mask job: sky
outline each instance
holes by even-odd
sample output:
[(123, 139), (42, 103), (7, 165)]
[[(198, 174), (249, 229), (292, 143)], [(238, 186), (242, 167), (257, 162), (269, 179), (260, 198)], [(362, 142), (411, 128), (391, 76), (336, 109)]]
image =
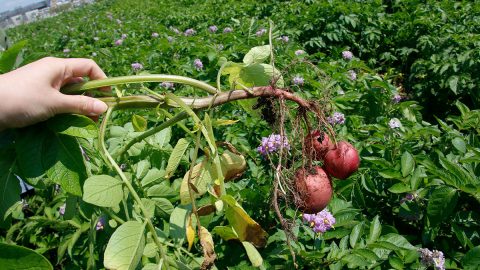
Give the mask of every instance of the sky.
[(0, 12), (2, 12), (13, 9), (34, 3), (43, 1), (41, 0), (0, 0)]

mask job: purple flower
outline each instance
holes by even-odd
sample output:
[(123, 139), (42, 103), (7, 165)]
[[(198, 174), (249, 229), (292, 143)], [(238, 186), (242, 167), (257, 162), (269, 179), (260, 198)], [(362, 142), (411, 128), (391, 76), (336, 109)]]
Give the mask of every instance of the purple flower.
[(344, 124), (345, 120), (345, 118), (344, 114), (339, 112), (335, 112), (331, 117), (327, 117), (327, 121), (332, 125), (340, 124)]
[(403, 197), (400, 201), (400, 203), (404, 203), (405, 202), (414, 200), (416, 196), (415, 194), (407, 193), (404, 198)]
[(63, 216), (65, 213), (66, 208), (66, 204), (64, 204), (58, 208), (60, 209), (58, 210), (59, 214)]
[(196, 31), (194, 29), (190, 28), (188, 29), (184, 32), (185, 37), (186, 36), (191, 36), (196, 34)]
[(353, 70), (349, 70), (348, 72), (348, 76), (351, 81), (352, 79), (352, 81), (357, 79), (357, 73)]
[(122, 45), (123, 41), (123, 39), (119, 39), (115, 41), (115, 45), (118, 46)]
[(230, 33), (234, 30), (233, 29), (229, 27), (225, 27), (223, 31), (223, 33)]
[(99, 37), (93, 37), (94, 42), (95, 41), (99, 41)]
[(174, 33), (178, 35), (179, 34), (181, 33), (178, 29), (174, 27), (170, 27), (170, 28)]
[(173, 42), (174, 38), (170, 36), (167, 36), (167, 40), (169, 43)]
[(309, 225), (313, 227), (314, 232), (319, 233), (323, 233), (332, 228), (334, 227), (332, 226), (336, 223), (336, 219), (333, 216), (328, 210), (329, 209), (325, 209), (320, 212), (316, 214), (303, 214), (303, 221), (306, 222), (310, 223)]
[(351, 60), (353, 57), (353, 53), (350, 51), (347, 50), (342, 52), (342, 57), (346, 60)]
[(259, 29), (256, 33), (256, 36), (260, 37), (261, 36), (262, 36), (268, 31), (264, 28)]
[(211, 33), (214, 33), (218, 31), (218, 27), (214, 25), (213, 25), (208, 28)]
[(399, 128), (401, 127), (401, 123), (399, 119), (395, 118), (392, 118), (389, 122), (388, 124), (391, 129)]
[(203, 64), (201, 60), (199, 59), (195, 59), (194, 61), (194, 65), (197, 70), (198, 71), (202, 69), (203, 69)]
[(67, 54), (70, 53), (70, 49), (66, 48), (63, 50), (63, 53)]
[(160, 86), (165, 88), (168, 89), (174, 89), (174, 84), (170, 82), (162, 82), (160, 85)]
[(282, 36), (278, 38), (279, 40), (285, 43), (288, 43), (289, 41), (289, 37), (287, 36)]
[(156, 32), (154, 32), (154, 34), (153, 32), (151, 36), (154, 38), (158, 38), (159, 36), (160, 35)]
[(104, 226), (106, 221), (104, 217), (103, 216), (99, 218), (96, 224), (96, 228), (95, 228), (97, 231), (105, 229), (104, 228)]
[(395, 94), (392, 98), (392, 102), (396, 104), (400, 102), (402, 99), (402, 98), (399, 94)]
[(304, 84), (304, 80), (303, 77), (299, 76), (295, 76), (292, 81), (294, 85), (302, 86)]
[(132, 62), (131, 66), (133, 70), (134, 71), (138, 71), (142, 69), (143, 69), (143, 65), (137, 62), (133, 63)]
[(429, 266), (433, 265), (437, 270), (443, 270), (445, 269), (444, 262), (445, 264), (445, 259), (443, 253), (443, 252), (436, 250), (431, 251), (425, 248), (419, 248), (418, 251), (420, 255), (421, 259), (421, 263), (428, 267)]
[(261, 144), (257, 149), (257, 151), (261, 154), (265, 156), (271, 153), (275, 152), (280, 149), (280, 147), (286, 148), (287, 150), (291, 149), (287, 138), (282, 136), (278, 134), (272, 134), (268, 137), (263, 137), (262, 140)]
[(121, 39), (126, 39), (127, 38), (127, 34), (122, 34), (121, 37)]
[(296, 56), (299, 56), (306, 53), (305, 52), (304, 50), (296, 50), (295, 53)]

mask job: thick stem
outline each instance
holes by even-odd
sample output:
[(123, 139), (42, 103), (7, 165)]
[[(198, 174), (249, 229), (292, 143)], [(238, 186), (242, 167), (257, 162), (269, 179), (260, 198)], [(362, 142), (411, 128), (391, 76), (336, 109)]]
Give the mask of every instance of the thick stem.
[(153, 82), (171, 82), (184, 84), (188, 85), (204, 90), (209, 93), (213, 94), (217, 93), (217, 89), (214, 87), (204, 82), (193, 79), (186, 77), (173, 75), (153, 74), (145, 75), (123, 76), (111, 78), (90, 81), (82, 83), (69, 85), (61, 89), (62, 93), (70, 94), (83, 92), (87, 90), (110, 86), (124, 84), (136, 83)]
[[(152, 237), (160, 252), (162, 259), (167, 262), (165, 252), (156, 232), (155, 228), (147, 212), (143, 203), (132, 185), (118, 165), (109, 153), (105, 145), (104, 136), (106, 129), (107, 123), (110, 117), (114, 107), (109, 107), (103, 120), (100, 127), (100, 131), (99, 142), (102, 150), (109, 162), (117, 172), (121, 179), (132, 195), (134, 199), (139, 206), (142, 212), (147, 223), (147, 226), (151, 233)], [(164, 268), (169, 269), (168, 263), (166, 263)]]

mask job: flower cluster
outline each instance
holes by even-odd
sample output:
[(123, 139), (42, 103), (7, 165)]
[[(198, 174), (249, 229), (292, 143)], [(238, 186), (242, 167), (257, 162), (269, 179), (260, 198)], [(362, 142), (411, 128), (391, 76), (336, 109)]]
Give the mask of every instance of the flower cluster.
[(350, 70), (349, 69), (348, 74), (349, 79), (353, 81), (357, 79), (357, 74), (354, 70)]
[(402, 99), (402, 98), (399, 94), (395, 94), (392, 98), (392, 102), (396, 104), (400, 102)]
[(131, 66), (133, 70), (134, 71), (138, 71), (142, 69), (143, 69), (143, 65), (137, 62), (133, 63), (132, 62)]
[(303, 50), (297, 50), (294, 52), (296, 56), (301, 56), (299, 55), (305, 54), (305, 51)]
[(302, 86), (304, 83), (304, 78), (300, 76), (295, 76), (292, 81), (294, 85)]
[(208, 28), (211, 33), (216, 33), (218, 31), (218, 27), (214, 25), (213, 25)]
[(261, 144), (257, 149), (258, 152), (264, 156), (277, 151), (278, 150), (282, 147), (288, 150), (290, 149), (290, 146), (287, 138), (282, 136), (278, 134), (272, 134), (268, 137), (263, 137), (262, 140)]
[(174, 38), (170, 36), (167, 36), (167, 40), (169, 43), (173, 42)]
[(103, 216), (99, 218), (96, 224), (96, 228), (95, 228), (97, 231), (105, 229), (104, 228), (104, 226), (106, 222), (105, 216), (104, 218)]
[(198, 71), (202, 69), (203, 69), (203, 64), (201, 60), (199, 59), (195, 59), (194, 61), (194, 65), (197, 70)]
[(171, 82), (163, 82), (159, 85), (162, 87), (168, 89), (174, 89), (174, 84)]
[(181, 33), (178, 29), (174, 27), (170, 27), (170, 28), (175, 34), (179, 35)]
[(395, 118), (392, 118), (389, 122), (388, 124), (391, 129), (399, 128), (401, 127), (401, 123), (399, 119)]
[(154, 32), (154, 34), (153, 32), (151, 36), (154, 38), (158, 38), (159, 36), (160, 35), (156, 32)]
[(122, 45), (123, 41), (123, 39), (120, 39), (116, 40), (114, 44), (117, 46), (118, 46)]
[(320, 212), (316, 214), (303, 214), (303, 221), (308, 223), (311, 227), (313, 227), (314, 232), (319, 233), (323, 233), (332, 228), (334, 227), (332, 226), (336, 223), (336, 219), (333, 216), (328, 210), (329, 209), (325, 209)]
[(290, 42), (289, 41), (289, 37), (287, 36), (282, 36), (277, 39), (283, 42), (286, 43)]
[(339, 112), (335, 112), (332, 116), (328, 117), (327, 116), (327, 121), (332, 125), (340, 124), (344, 124), (345, 120), (345, 118), (344, 114)]
[(353, 57), (353, 53), (350, 51), (347, 50), (342, 52), (342, 57), (346, 60), (351, 60)]
[(230, 27), (225, 27), (223, 31), (223, 33), (230, 33), (234, 30)]
[(422, 265), (423, 264), (427, 266), (433, 265), (437, 270), (444, 270), (445, 268), (444, 263), (445, 265), (445, 259), (443, 253), (443, 252), (436, 250), (431, 251), (425, 248), (421, 248), (417, 251), (420, 253)]
[(185, 29), (184, 35), (187, 36), (192, 36), (196, 34), (196, 31), (194, 29), (190, 28), (186, 30)]
[(267, 30), (264, 28), (259, 29), (256, 33), (256, 37), (257, 36), (259, 37), (264, 35), (265, 33), (266, 35)]

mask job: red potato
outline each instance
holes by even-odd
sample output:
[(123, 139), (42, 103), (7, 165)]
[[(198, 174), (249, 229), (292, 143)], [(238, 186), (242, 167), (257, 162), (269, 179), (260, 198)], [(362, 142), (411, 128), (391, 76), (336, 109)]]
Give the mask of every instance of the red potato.
[(360, 163), (360, 159), (357, 150), (349, 143), (345, 141), (340, 141), (336, 146), (336, 148), (328, 151), (324, 158), (324, 165), (323, 167), (329, 175), (339, 179), (346, 179), (358, 169)]
[(316, 160), (323, 160), (324, 157), (328, 151), (334, 148), (334, 146), (329, 137), (327, 134), (322, 132), (318, 130), (313, 130), (310, 134), (306, 136), (305, 141), (305, 148), (307, 152), (307, 154), (312, 155), (312, 158)]
[(333, 191), (330, 178), (321, 167), (317, 166), (312, 169), (300, 169), (296, 172), (295, 177), (295, 183), (297, 191), (303, 202), (300, 207), (303, 212), (310, 214), (317, 213), (324, 209), (328, 204), (332, 197)]

